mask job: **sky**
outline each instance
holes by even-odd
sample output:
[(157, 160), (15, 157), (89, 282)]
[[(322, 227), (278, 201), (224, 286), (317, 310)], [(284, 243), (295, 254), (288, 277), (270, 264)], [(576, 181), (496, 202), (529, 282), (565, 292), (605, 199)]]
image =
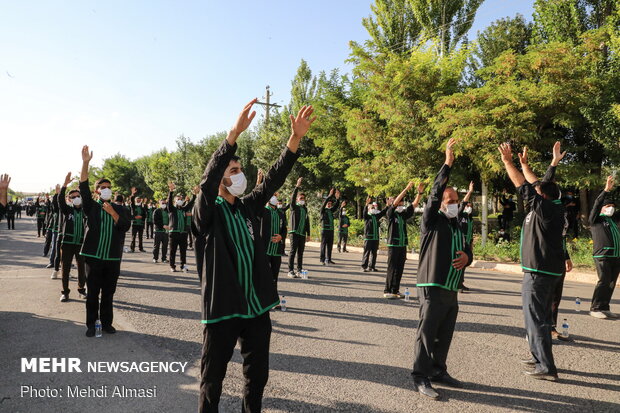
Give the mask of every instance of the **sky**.
[[(283, 104), (289, 101), (291, 81), (302, 58), (306, 60), (314, 73), (335, 68), (347, 73), (352, 68), (344, 62), (349, 54), (349, 40), (362, 42), (368, 38), (360, 20), (370, 15), (371, 0), (316, 0), (310, 3), (286, 0), (246, 1), (225, 2), (220, 0), (184, 1), (139, 0), (133, 1), (5, 1), (0, 2), (0, 172), (12, 175), (11, 189), (24, 192), (46, 191), (62, 181), (68, 171), (78, 172), (81, 166), (81, 149), (86, 143), (94, 153), (93, 165), (100, 167), (104, 158), (120, 153), (134, 159), (166, 147), (173, 150), (177, 136), (183, 134), (194, 141), (229, 128), (245, 103), (255, 97), (263, 99), (266, 85), (270, 85), (273, 103)], [(520, 13), (531, 20), (533, 0), (486, 0), (478, 11), (468, 38), (474, 39), (477, 32), (496, 19)], [(265, 112), (257, 107), (259, 116)]]

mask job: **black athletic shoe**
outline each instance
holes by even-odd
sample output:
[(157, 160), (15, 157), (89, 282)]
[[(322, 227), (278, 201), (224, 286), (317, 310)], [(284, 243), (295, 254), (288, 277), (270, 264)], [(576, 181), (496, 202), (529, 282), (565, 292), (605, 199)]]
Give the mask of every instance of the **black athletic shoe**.
[(337, 264), (331, 260), (329, 260), (328, 263), (333, 265)]
[(545, 372), (542, 372), (534, 370), (535, 371), (528, 371), (524, 372), (525, 375), (537, 380), (557, 381), (558, 379), (558, 375)]
[(116, 329), (112, 326), (111, 325), (109, 326), (103, 326), (102, 329), (105, 332), (109, 334), (113, 334), (116, 333)]
[(47, 269), (52, 268), (55, 266), (52, 264), (48, 264), (45, 268)]
[(164, 258), (164, 260), (163, 258), (161, 262), (164, 263), (168, 263), (168, 260)]
[(95, 327), (88, 327), (85, 335), (88, 337), (94, 337), (95, 335)]
[(141, 252), (147, 252), (143, 249), (138, 250)]
[(373, 273), (374, 272), (378, 272), (379, 271), (375, 268), (372, 268)]
[(87, 298), (87, 294), (85, 289), (78, 289), (78, 293), (80, 298), (86, 299)]
[(447, 372), (443, 374), (438, 376), (431, 377), (430, 380), (433, 382), (437, 382), (451, 387), (458, 388), (462, 388), (463, 386), (462, 382), (450, 376)]

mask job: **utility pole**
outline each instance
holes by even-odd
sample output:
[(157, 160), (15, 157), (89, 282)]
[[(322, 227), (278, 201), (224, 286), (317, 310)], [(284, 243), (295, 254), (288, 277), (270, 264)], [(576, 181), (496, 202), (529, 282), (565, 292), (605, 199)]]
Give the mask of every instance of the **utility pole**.
[(267, 84), (266, 89), (265, 102), (262, 102), (258, 101), (255, 103), (260, 105), (265, 106), (266, 111), (265, 118), (265, 126), (267, 127), (269, 123), (270, 109), (272, 107), (281, 107), (281, 105), (273, 104), (270, 103), (270, 96), (272, 95), (270, 92), (270, 86), (268, 85)]

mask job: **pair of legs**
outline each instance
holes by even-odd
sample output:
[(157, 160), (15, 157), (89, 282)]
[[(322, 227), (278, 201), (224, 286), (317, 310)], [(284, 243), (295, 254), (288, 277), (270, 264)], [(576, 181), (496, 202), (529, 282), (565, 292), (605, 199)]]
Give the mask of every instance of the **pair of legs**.
[(555, 276), (531, 272), (526, 272), (524, 275), (522, 289), (522, 299), (525, 324), (530, 350), (533, 357), (536, 362), (536, 371), (549, 374), (556, 375), (557, 371), (554, 361), (552, 350), (552, 340), (551, 333), (553, 321), (552, 310), (552, 304), (553, 296), (559, 277)]
[(222, 389), (222, 383), (225, 377), (228, 364), (233, 354), (235, 344), (239, 341), (241, 355), (243, 359), (243, 372), (245, 379), (245, 385), (243, 395), (243, 402), (241, 411), (247, 413), (257, 413), (261, 411), (264, 388), (268, 380), (269, 370), (269, 350), (271, 331), (271, 323), (269, 312), (255, 318), (247, 319), (236, 318), (225, 320), (212, 324), (205, 324), (203, 332), (204, 337), (201, 362), (201, 377), (199, 403), (199, 412), (204, 413), (218, 412), (218, 407)]
[(273, 281), (277, 292), (277, 286), (279, 273), (281, 265), (282, 260), (282, 256), (275, 256), (267, 255), (267, 258), (270, 265)]
[(164, 232), (154, 232), (154, 239), (153, 260), (159, 260), (160, 249), (161, 247), (161, 253), (162, 261), (165, 261), (167, 256), (168, 243), (169, 239), (168, 234)]
[(147, 239), (155, 237), (154, 236), (154, 223), (152, 222), (147, 222), (145, 227), (146, 233), (146, 237)]
[(334, 236), (334, 230), (323, 230), (321, 236), (320, 259), (321, 262), (327, 262), (332, 261), (332, 255)]
[(170, 266), (172, 269), (176, 269), (176, 255), (177, 249), (179, 249), (180, 261), (181, 267), (184, 267), (186, 263), (187, 239), (187, 234), (184, 232), (171, 232), (169, 239), (170, 250), (169, 257)]
[(304, 235), (300, 235), (293, 233), (291, 239), (291, 248), (289, 256), (289, 272), (293, 272), (295, 269), (295, 259), (297, 256), (297, 270), (301, 271), (303, 267), (303, 255), (305, 247), (306, 238)]
[(610, 303), (620, 271), (620, 258), (595, 258), (595, 263), (598, 275), (598, 281), (594, 290), (590, 311), (594, 312), (605, 311), (610, 311)]
[(363, 260), (361, 265), (363, 269), (375, 269), (377, 257), (377, 253), (379, 245), (379, 240), (365, 240), (364, 243)]
[(400, 284), (406, 260), (406, 247), (388, 247), (388, 268), (386, 278), (386, 283), (384, 293), (388, 293), (395, 294), (399, 293)]
[(130, 246), (131, 251), (133, 252), (135, 251), (136, 241), (136, 237), (138, 238), (138, 242), (139, 250), (143, 252), (143, 238), (144, 226), (142, 225), (138, 225), (132, 224), (132, 240)]
[(414, 359), (412, 375), (415, 382), (419, 382), (447, 374), (447, 367), (446, 362), (454, 331), (459, 308), (457, 291), (451, 291), (438, 287), (418, 287), (418, 294), (420, 302), (419, 315), (419, 321), (414, 348)]
[(78, 274), (78, 291), (84, 293), (85, 291), (86, 278), (85, 271), (84, 257), (79, 254), (81, 247), (79, 244), (61, 244), (61, 251), (62, 275), (62, 283), (63, 289), (62, 294), (68, 295), (70, 293), (69, 284), (69, 275), (73, 259), (75, 258), (77, 264)]
[(86, 324), (88, 328), (94, 328), (98, 318), (104, 328), (112, 326), (113, 318), (113, 299), (120, 271), (120, 260), (111, 261), (87, 257), (85, 261), (85, 266), (88, 292), (86, 303)]
[[(341, 251), (347, 252), (347, 250), (348, 232), (339, 232), (339, 238), (337, 246), (338, 250), (339, 251), (343, 250)], [(342, 243), (342, 248), (341, 246)]]

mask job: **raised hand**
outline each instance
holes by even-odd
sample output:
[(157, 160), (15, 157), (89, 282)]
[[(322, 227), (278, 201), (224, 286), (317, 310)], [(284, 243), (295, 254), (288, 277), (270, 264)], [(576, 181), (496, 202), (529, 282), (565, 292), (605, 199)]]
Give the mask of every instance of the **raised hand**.
[(365, 205), (369, 205), (371, 202), (371, 197), (367, 197), (365, 204)]
[(82, 149), (82, 158), (83, 162), (87, 163), (91, 161), (93, 156), (93, 152), (91, 150), (89, 153), (89, 147), (86, 145), (84, 145)]
[(201, 186), (197, 185), (193, 187), (192, 192), (194, 195), (198, 195), (198, 194), (200, 191), (200, 187)]
[(168, 187), (170, 192), (174, 191), (176, 187), (174, 183), (175, 182), (170, 181), (169, 183), (168, 181)]
[(60, 184), (56, 184), (55, 189), (55, 193), (58, 194), (59, 194), (61, 188)]
[(562, 159), (564, 158), (567, 153), (567, 151), (561, 152), (561, 145), (560, 141), (556, 141), (553, 147), (553, 151), (552, 166), (557, 166)]
[(340, 199), (341, 193), (340, 191), (336, 189), (335, 191), (335, 195), (336, 199)]
[(137, 192), (137, 188), (136, 187), (132, 187), (131, 190), (132, 197), (133, 195), (134, 197)]
[(474, 183), (472, 180), (469, 185), (468, 192), (473, 193), (474, 189)]
[(301, 187), (301, 186), (303, 179), (302, 177), (299, 177), (297, 181), (296, 186), (297, 188)]
[(510, 144), (508, 143), (503, 143), (498, 147), (499, 153), (500, 151), (502, 161), (505, 163), (512, 163), (513, 159), (512, 149)]
[(328, 197), (331, 197), (334, 193), (334, 188), (331, 188), (328, 194)]
[(71, 178), (71, 172), (68, 172), (65, 178), (65, 180), (63, 186), (66, 187), (67, 187), (69, 183), (70, 183), (72, 179)]
[(519, 160), (522, 165), (527, 165), (528, 163), (528, 150), (526, 146), (524, 146), (523, 151), (522, 153), (518, 153)]
[(256, 111), (252, 111), (250, 114), (252, 107), (258, 100), (256, 97), (247, 104), (245, 106), (242, 111), (239, 115), (236, 121), (231, 130), (235, 140), (239, 135), (247, 129), (256, 115)]
[(452, 138), (447, 142), (445, 153), (446, 157), (445, 162), (448, 166), (452, 166), (453, 163), (455, 158), (454, 154), (453, 147), (456, 143), (456, 139)]
[(613, 189), (614, 185), (614, 181), (613, 176), (612, 177), (611, 175), (607, 177), (605, 189), (606, 192), (611, 192)]
[(9, 185), (11, 180), (10, 176), (7, 174), (4, 174), (0, 175), (0, 190), (4, 190), (4, 191), (8, 190)]
[(406, 191), (410, 191), (413, 187), (414, 186), (414, 182), (413, 181), (409, 181), (406, 188)]
[(303, 138), (305, 136), (311, 125), (316, 119), (316, 116), (310, 119), (310, 117), (314, 111), (313, 107), (311, 106), (303, 106), (299, 111), (296, 117), (293, 117), (293, 115), (289, 115), (291, 122), (291, 131), (293, 136), (299, 139)]

